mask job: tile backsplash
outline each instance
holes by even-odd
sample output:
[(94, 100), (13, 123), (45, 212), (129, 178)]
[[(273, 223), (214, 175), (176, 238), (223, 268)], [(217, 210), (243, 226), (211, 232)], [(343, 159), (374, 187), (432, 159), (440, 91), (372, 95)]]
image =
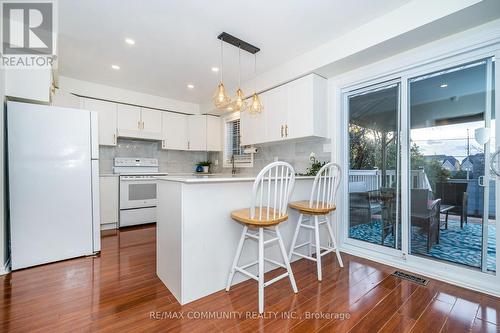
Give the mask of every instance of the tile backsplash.
[[(189, 173), (194, 172), (196, 163), (207, 159), (207, 152), (166, 150), (160, 149), (160, 141), (148, 141), (128, 139), (119, 139), (116, 147), (101, 146), (99, 151), (100, 155), (100, 173), (113, 173), (113, 159), (116, 157), (133, 157), (156, 158), (159, 160), (160, 168), (160, 172), (179, 173)], [(218, 153), (209, 153), (208, 158), (217, 159), (211, 155), (218, 155)]]
[[(263, 167), (272, 162), (277, 158), (280, 161), (285, 161), (289, 163), (293, 166), (297, 173), (304, 173), (310, 165), (309, 157), (311, 153), (315, 153), (316, 159), (322, 161), (331, 161), (331, 140), (324, 138), (304, 138), (306, 139), (294, 140), (256, 145), (258, 149), (258, 153), (254, 155), (254, 168), (243, 168), (237, 169), (237, 174), (248, 175), (256, 175)], [(232, 168), (222, 168), (222, 160), (219, 160), (219, 166), (213, 170), (215, 172), (230, 173)], [(213, 158), (222, 158), (222, 153), (221, 155)]]
[[(113, 173), (113, 159), (116, 157), (135, 157), (158, 158), (160, 165), (160, 172), (179, 173), (189, 173), (194, 172), (196, 163), (208, 159), (212, 161), (219, 160), (218, 165), (212, 164), (212, 172), (217, 173), (231, 173), (231, 168), (222, 168), (222, 153), (216, 152), (199, 152), (187, 151), (165, 150), (160, 149), (160, 142), (128, 139), (119, 139), (116, 147), (100, 146), (100, 173)], [(255, 175), (267, 164), (273, 162), (276, 158), (281, 161), (285, 161), (291, 164), (295, 168), (296, 172), (303, 173), (310, 165), (309, 157), (312, 152), (316, 154), (316, 158), (321, 161), (331, 161), (331, 155), (330, 150), (326, 147), (330, 145), (330, 139), (318, 138), (307, 138), (305, 139), (257, 145), (258, 153), (254, 155), (254, 168), (241, 168), (237, 169), (237, 173), (243, 175)]]

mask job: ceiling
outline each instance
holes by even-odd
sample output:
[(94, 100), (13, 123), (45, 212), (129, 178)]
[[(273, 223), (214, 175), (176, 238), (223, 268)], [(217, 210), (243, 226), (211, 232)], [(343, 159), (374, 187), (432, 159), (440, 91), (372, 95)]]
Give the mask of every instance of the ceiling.
[[(192, 0), (152, 1), (130, 0), (88, 0), (82, 1), (68, 0), (59, 2), (59, 75), (190, 102), (205, 103), (211, 98), (220, 75), (212, 72), (211, 67), (220, 67), (220, 44), (216, 37), (220, 32), (225, 31), (261, 48), (257, 58), (258, 72), (266, 71), (349, 31), (410, 1), (408, 0), (315, 0), (313, 4), (307, 0), (246, 1), (224, 0), (214, 1)], [(238, 50), (228, 44), (225, 48), (225, 82), (231, 93), (237, 84)], [(242, 51), (242, 81), (252, 79), (254, 57)], [(133, 38), (136, 43), (133, 47), (125, 43), (124, 38)], [(112, 70), (111, 64), (119, 65), (121, 70)], [(186, 84), (193, 84), (196, 88), (188, 89)]]

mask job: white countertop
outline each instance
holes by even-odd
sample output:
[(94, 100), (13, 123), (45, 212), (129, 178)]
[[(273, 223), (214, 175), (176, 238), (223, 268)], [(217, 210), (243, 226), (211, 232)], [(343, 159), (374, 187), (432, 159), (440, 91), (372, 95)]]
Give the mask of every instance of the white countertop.
[[(251, 182), (255, 180), (256, 176), (251, 176), (233, 175), (220, 174), (202, 175), (198, 175), (188, 174), (190, 175), (182, 174), (177, 175), (173, 174), (169, 174), (171, 175), (161, 177), (157, 177), (158, 180), (167, 181), (187, 183), (189, 184), (194, 183), (213, 183), (236, 182)], [(314, 176), (296, 176), (296, 180), (314, 179)]]

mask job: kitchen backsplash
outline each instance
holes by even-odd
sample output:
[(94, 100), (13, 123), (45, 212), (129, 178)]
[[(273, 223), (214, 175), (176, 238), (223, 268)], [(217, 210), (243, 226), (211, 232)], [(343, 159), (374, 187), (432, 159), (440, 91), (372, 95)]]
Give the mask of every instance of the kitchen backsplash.
[[(119, 139), (116, 147), (100, 146), (100, 173), (113, 173), (113, 159), (116, 157), (133, 157), (158, 158), (160, 165), (160, 172), (179, 173), (189, 173), (194, 172), (196, 163), (207, 159), (207, 153), (203, 152), (164, 150), (160, 149), (160, 142), (154, 141), (147, 141), (127, 139)], [(218, 153), (209, 153), (209, 158), (216, 160)]]
[[(194, 172), (196, 163), (202, 161), (209, 159), (213, 162), (218, 159), (219, 161), (218, 165), (213, 164), (211, 171), (215, 173), (223, 173), (227, 174), (231, 173), (231, 168), (222, 168), (222, 153), (214, 152), (202, 152), (167, 150), (160, 149), (160, 142), (125, 139), (119, 139), (116, 147), (100, 146), (100, 173), (113, 173), (113, 159), (116, 157), (135, 157), (158, 158), (160, 165), (160, 172), (179, 173), (189, 173)], [(327, 147), (331, 144), (329, 139), (315, 138), (309, 138), (298, 141), (290, 141), (265, 144), (256, 146), (259, 151), (254, 156), (254, 168), (241, 168), (237, 169), (237, 173), (241, 175), (255, 175), (266, 165), (274, 161), (276, 156), (278, 160), (288, 162), (295, 168), (296, 172), (303, 173), (310, 165), (309, 157), (312, 152), (316, 154), (316, 158), (320, 161), (330, 161), (331, 157), (330, 149)]]
[[(275, 156), (280, 161), (285, 161), (291, 164), (298, 173), (304, 173), (310, 165), (309, 157), (311, 153), (315, 153), (316, 159), (323, 162), (331, 160), (331, 143), (330, 139), (318, 138), (307, 138), (305, 139), (282, 142), (270, 143), (255, 146), (258, 148), (258, 153), (254, 155), (254, 168), (241, 168), (237, 169), (237, 173), (243, 175), (255, 175), (265, 166), (275, 160)], [(213, 172), (231, 173), (231, 168), (222, 168), (222, 154), (219, 154), (219, 166), (214, 168)]]

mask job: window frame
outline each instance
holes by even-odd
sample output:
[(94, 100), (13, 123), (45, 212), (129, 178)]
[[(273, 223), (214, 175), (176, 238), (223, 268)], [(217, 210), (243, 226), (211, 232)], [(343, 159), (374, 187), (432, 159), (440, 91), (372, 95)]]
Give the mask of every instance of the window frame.
[[(223, 133), (223, 139), (222, 162), (223, 168), (232, 168), (232, 163), (230, 162), (230, 158), (227, 153), (228, 153), (227, 144), (228, 146), (228, 132), (227, 128), (228, 124), (237, 120), (240, 120), (240, 137), (241, 135), (241, 121), (240, 112), (236, 112), (229, 114), (222, 117), (223, 123), (222, 129)], [(251, 159), (247, 160), (247, 159), (236, 160), (235, 167), (242, 168), (252, 168), (254, 163), (254, 153), (248, 153)]]

